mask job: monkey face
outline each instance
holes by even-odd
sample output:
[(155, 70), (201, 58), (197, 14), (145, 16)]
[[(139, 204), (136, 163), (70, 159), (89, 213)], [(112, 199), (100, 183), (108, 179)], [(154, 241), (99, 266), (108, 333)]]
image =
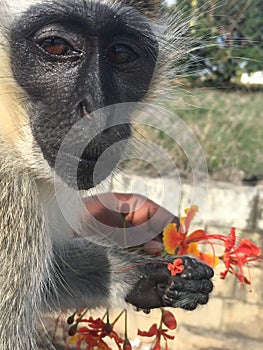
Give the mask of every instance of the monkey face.
[[(100, 132), (85, 146), (81, 156), (74, 151), (76, 143), (84, 137), (96, 124), (96, 112), (94, 119), (92, 113), (101, 108), (125, 102), (134, 102), (141, 101), (147, 93), (152, 80), (158, 54), (158, 43), (147, 19), (134, 9), (117, 4), (108, 5), (108, 2), (83, 0), (63, 0), (52, 3), (43, 3), (30, 7), (16, 22), (11, 31), (12, 69), (15, 79), (28, 96), (29, 104), (28, 110), (30, 125), (34, 140), (50, 167), (54, 170), (58, 152), (63, 141), (76, 123), (85, 119), (89, 127), (75, 127), (74, 136), (69, 138), (69, 145), (65, 154), (63, 170), (58, 170), (58, 174), (68, 185), (76, 187), (72, 181), (73, 176), (70, 172), (70, 160), (78, 158), (77, 185), (79, 189), (88, 189), (94, 185), (92, 174), (97, 160), (107, 148), (130, 136), (129, 116), (125, 116), (123, 123), (107, 128), (108, 121), (118, 117), (110, 112), (105, 118), (105, 124)], [(119, 150), (115, 149), (112, 165), (104, 167), (104, 173), (100, 175), (98, 182), (107, 177), (120, 157), (122, 146)]]

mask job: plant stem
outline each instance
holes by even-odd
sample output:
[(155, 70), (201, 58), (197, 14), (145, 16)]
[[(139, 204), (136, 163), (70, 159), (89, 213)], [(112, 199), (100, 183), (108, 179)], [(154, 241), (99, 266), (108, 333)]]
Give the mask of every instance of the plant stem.
[(112, 324), (113, 327), (115, 324), (119, 319), (125, 311), (125, 309), (123, 310), (122, 311), (117, 317)]
[(127, 311), (128, 310), (124, 309), (125, 315), (125, 340), (128, 340), (127, 331), (128, 325), (128, 321), (127, 320), (128, 318)]

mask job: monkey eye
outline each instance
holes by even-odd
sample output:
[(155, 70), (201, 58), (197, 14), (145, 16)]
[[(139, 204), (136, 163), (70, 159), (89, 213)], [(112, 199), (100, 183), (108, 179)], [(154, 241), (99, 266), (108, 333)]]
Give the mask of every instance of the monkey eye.
[(45, 52), (51, 55), (58, 56), (78, 56), (82, 53), (79, 51), (75, 50), (73, 46), (66, 40), (62, 38), (54, 36), (50, 36), (50, 37), (45, 38), (37, 42), (38, 46), (42, 48)]
[(119, 43), (111, 45), (105, 50), (105, 52), (104, 56), (106, 61), (110, 64), (120, 66), (118, 65), (123, 65), (135, 61), (139, 56), (130, 45), (122, 43)]

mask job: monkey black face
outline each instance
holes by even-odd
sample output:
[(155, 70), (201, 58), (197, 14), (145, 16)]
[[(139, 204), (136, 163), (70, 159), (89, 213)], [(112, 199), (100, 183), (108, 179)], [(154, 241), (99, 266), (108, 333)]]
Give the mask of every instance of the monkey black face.
[[(101, 108), (119, 103), (141, 101), (148, 91), (153, 75), (158, 54), (158, 43), (148, 20), (133, 8), (120, 5), (112, 5), (94, 0), (62, 0), (52, 3), (46, 2), (31, 7), (16, 22), (11, 30), (12, 68), (15, 79), (25, 91), (29, 100), (29, 113), (30, 125), (35, 142), (37, 143), (50, 167), (55, 168), (61, 178), (71, 186), (74, 186), (70, 163), (71, 159), (78, 159), (77, 183), (79, 188), (86, 189), (94, 186), (93, 171), (97, 160), (107, 148), (130, 136), (129, 116), (125, 116), (125, 122), (106, 128), (116, 116), (112, 113), (107, 114), (104, 129), (85, 146), (81, 155), (74, 151), (76, 143), (84, 137), (96, 124), (96, 112), (94, 118), (91, 113)], [(58, 153), (62, 143), (74, 125), (86, 118), (88, 128), (75, 127), (73, 136), (68, 139), (70, 146), (65, 154), (64, 165), (61, 171), (55, 166)], [(123, 146), (118, 150), (115, 146), (112, 166), (106, 166), (97, 183), (109, 175), (120, 156)]]

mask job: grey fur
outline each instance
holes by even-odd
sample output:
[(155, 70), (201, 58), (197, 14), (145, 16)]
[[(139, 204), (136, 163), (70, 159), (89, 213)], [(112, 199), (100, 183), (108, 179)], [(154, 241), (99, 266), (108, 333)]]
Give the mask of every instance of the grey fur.
[[(0, 338), (0, 349), (27, 350), (36, 349), (36, 338), (35, 324), (44, 310), (54, 310), (86, 307), (109, 306), (111, 295), (111, 288), (119, 289), (119, 297), (124, 299), (134, 283), (138, 280), (138, 273), (135, 269), (128, 273), (113, 274), (114, 271), (132, 262), (138, 262), (139, 257), (131, 255), (130, 260), (125, 252), (119, 251), (117, 247), (110, 249), (101, 247), (84, 239), (68, 240), (59, 248), (51, 246), (51, 239), (40, 200), (40, 193), (36, 180), (27, 168), (23, 168), (19, 160), (15, 162), (18, 155), (6, 148), (6, 143), (1, 139), (0, 174), (0, 258), (1, 264), (0, 283), (1, 287), (0, 310), (1, 315), (0, 322), (1, 329)], [(56, 251), (55, 256), (52, 249)]]
[(0, 349), (35, 349), (34, 330), (34, 324), (39, 313), (41, 302), (41, 293), (44, 287), (44, 281), (49, 274), (49, 268), (52, 251), (50, 247), (50, 239), (46, 234), (41, 206), (38, 199), (38, 189), (28, 169), (22, 169), (14, 160), (18, 156), (6, 148), (4, 142), (0, 140), (1, 153), (0, 162), (0, 171), (1, 175), (0, 184), (0, 259), (1, 263), (0, 282), (0, 288), (1, 296), (0, 300), (1, 320)]
[[(0, 132), (0, 258), (1, 265), (0, 278), (0, 350), (33, 350), (52, 347), (46, 340), (40, 345), (35, 325), (41, 318), (42, 312), (46, 310), (64, 310), (69, 307), (74, 308), (105, 306), (127, 301), (133, 305), (148, 303), (147, 294), (142, 301), (144, 291), (150, 295), (153, 288), (158, 289), (158, 275), (165, 279), (170, 298), (174, 291), (169, 289), (169, 285), (174, 282), (162, 262), (151, 264), (152, 259), (133, 254), (128, 254), (114, 245), (110, 247), (89, 241), (83, 237), (72, 238), (70, 230), (58, 211), (49, 208), (56, 208), (54, 186), (50, 181), (53, 171), (48, 167), (32, 137), (28, 119), (18, 126), (19, 146), (7, 140), (9, 135), (4, 135)], [(165, 66), (173, 54), (181, 58), (185, 52), (185, 35), (187, 26), (181, 18), (177, 23), (178, 29), (169, 34), (166, 29), (157, 24), (153, 26), (160, 42), (161, 51), (157, 73)], [(0, 55), (8, 47), (9, 29), (24, 9), (40, 1), (26, 0), (1, 1), (0, 9), (3, 20), (0, 30)], [(168, 306), (194, 308), (199, 303), (200, 295), (186, 288), (185, 292), (181, 291), (180, 300), (165, 298), (165, 291), (154, 296), (149, 307)], [(189, 260), (192, 265), (184, 279), (191, 279), (193, 272), (193, 265), (201, 273), (196, 282), (202, 279), (211, 279), (212, 271), (204, 265), (199, 265), (193, 260)], [(20, 96), (14, 96), (14, 101), (18, 100), (26, 111), (31, 104), (24, 95), (20, 102)], [(12, 89), (13, 78), (8, 68), (8, 72), (3, 71), (0, 75), (10, 74), (7, 78), (11, 80), (11, 92), (18, 95), (18, 89)], [(134, 264), (134, 267), (125, 271), (121, 269)], [(17, 108), (16, 104), (11, 104), (9, 108)], [(25, 129), (27, 138), (23, 140)], [(101, 1), (105, 3), (112, 3), (108, 0)], [(21, 137), (24, 142), (21, 150)], [(211, 290), (203, 292), (206, 296)], [(174, 27), (175, 18), (171, 22)], [(0, 100), (6, 97), (2, 94)], [(150, 263), (143, 265), (144, 261)], [(194, 305), (190, 304), (194, 299)], [(136, 294), (137, 290), (142, 292)]]

